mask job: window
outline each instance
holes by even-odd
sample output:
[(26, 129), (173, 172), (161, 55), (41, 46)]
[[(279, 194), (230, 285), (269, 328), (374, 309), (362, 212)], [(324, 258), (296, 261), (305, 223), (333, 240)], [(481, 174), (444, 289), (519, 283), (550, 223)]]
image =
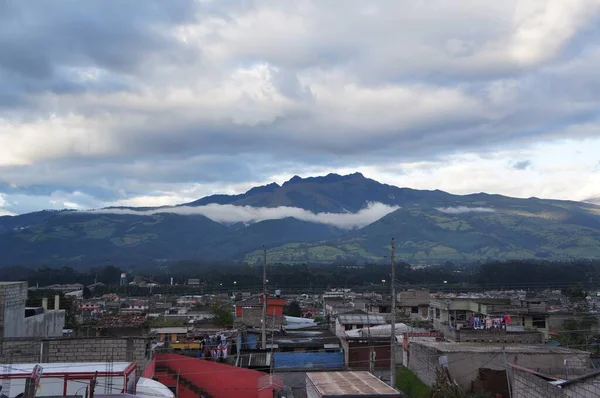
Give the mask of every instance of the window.
[(546, 319), (543, 317), (533, 317), (532, 319), (532, 323), (533, 327), (545, 329), (546, 327)]
[(418, 314), (419, 312), (419, 308), (418, 306), (415, 306), (411, 307), (411, 313), (414, 314)]
[(436, 308), (435, 311), (435, 315), (436, 319), (440, 319), (441, 315), (441, 312), (439, 308)]

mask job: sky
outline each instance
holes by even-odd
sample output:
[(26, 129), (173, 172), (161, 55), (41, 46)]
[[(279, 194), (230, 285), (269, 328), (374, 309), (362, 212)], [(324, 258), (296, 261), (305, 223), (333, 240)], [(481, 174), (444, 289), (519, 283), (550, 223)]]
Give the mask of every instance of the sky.
[(18, 214), (43, 209), (89, 209), (116, 205), (157, 206), (188, 202), (213, 193), (240, 193), (256, 185), (285, 181), (295, 175), (306, 176), (358, 172), (387, 184), (420, 189), (440, 189), (454, 193), (490, 192), (514, 196), (581, 200), (600, 195), (600, 5), (600, 0), (539, 0), (484, 2), (477, 0), (313, 0), (172, 0), (6, 1), (0, 1), (0, 214)]

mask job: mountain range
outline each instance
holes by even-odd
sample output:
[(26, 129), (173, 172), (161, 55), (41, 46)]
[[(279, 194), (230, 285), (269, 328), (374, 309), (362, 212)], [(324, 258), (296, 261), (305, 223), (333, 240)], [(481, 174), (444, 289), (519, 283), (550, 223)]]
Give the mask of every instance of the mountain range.
[(306, 178), (294, 177), (280, 186), (275, 183), (253, 188), (241, 195), (214, 195), (173, 207), (145, 208), (120, 207), (91, 211), (42, 211), (15, 216), (0, 216), (0, 265), (87, 265), (112, 264), (138, 266), (181, 260), (237, 260), (253, 264), (261, 261), (263, 244), (268, 250), (268, 261), (286, 263), (352, 261), (385, 261), (390, 251), (390, 238), (395, 237), (397, 258), (413, 263), (468, 262), (514, 259), (545, 259), (560, 260), (584, 258), (600, 259), (600, 207), (590, 203), (533, 198), (523, 199), (483, 193), (467, 195), (455, 195), (438, 190), (430, 191), (409, 189), (383, 184), (357, 173), (343, 176), (335, 174)]

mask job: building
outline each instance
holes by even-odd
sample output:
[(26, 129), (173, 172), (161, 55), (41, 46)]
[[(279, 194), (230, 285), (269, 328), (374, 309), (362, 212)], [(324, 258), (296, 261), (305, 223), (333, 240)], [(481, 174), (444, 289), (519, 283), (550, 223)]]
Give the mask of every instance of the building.
[[(83, 284), (77, 283), (73, 283), (75, 284), (67, 284), (59, 285), (61, 284), (56, 284), (41, 288), (39, 289), (51, 290), (60, 291), (64, 293), (69, 293), (71, 292), (83, 290), (85, 286)], [(30, 289), (37, 289), (37, 287), (34, 287)]]
[(403, 397), (403, 394), (391, 387), (369, 372), (363, 371), (343, 371), (339, 372), (310, 372), (306, 374), (306, 396), (312, 398), (332, 398), (371, 397), (379, 396), (392, 398)]
[(513, 375), (512, 398), (559, 398), (600, 397), (600, 371), (596, 370), (580, 375), (572, 375), (566, 380), (559, 377), (548, 375), (520, 366), (510, 364)]
[(409, 346), (407, 360), (409, 369), (415, 373), (420, 380), (429, 385), (434, 383), (437, 369), (441, 366), (447, 367), (452, 378), (466, 391), (471, 391), (472, 383), (477, 380), (480, 369), (495, 370), (505, 372), (508, 363), (515, 364), (538, 371), (544, 371), (548, 373), (562, 373), (565, 369), (565, 363), (569, 363), (570, 372), (582, 372), (591, 367), (590, 354), (587, 352), (565, 348), (540, 345), (508, 344), (510, 345), (496, 344), (464, 343), (423, 341), (412, 341)]
[(147, 313), (149, 309), (149, 304), (147, 300), (133, 300), (129, 302), (125, 304), (125, 306), (121, 308), (121, 312), (126, 313)]
[(415, 320), (426, 320), (429, 316), (430, 296), (428, 290), (408, 290), (397, 293), (397, 308), (402, 314)]
[(162, 327), (158, 328), (154, 328), (150, 329), (150, 332), (158, 336), (159, 341), (165, 341), (174, 342), (187, 339), (188, 333), (191, 331), (186, 327)]
[(90, 363), (63, 363), (59, 364), (53, 363), (28, 363), (22, 364), (16, 363), (4, 365), (0, 364), (0, 380), (2, 387), (1, 393), (8, 398), (13, 398), (25, 393), (26, 387), (34, 369), (40, 369), (41, 373), (39, 380), (39, 396), (77, 396), (90, 389), (95, 380), (95, 392), (108, 394), (136, 394), (136, 364), (125, 362), (94, 362)]
[[(263, 300), (262, 296), (254, 297), (240, 301), (235, 304), (235, 320), (237, 324), (254, 327), (262, 327), (262, 322)], [(285, 323), (285, 319), (283, 315), (283, 309), (286, 303), (285, 299), (277, 297), (267, 297), (267, 327), (270, 329), (282, 329)]]
[(366, 328), (386, 324), (385, 316), (381, 315), (373, 315), (367, 314), (362, 311), (354, 311), (352, 312), (338, 315), (335, 321), (335, 332), (336, 336), (340, 337), (344, 336), (346, 331), (350, 330)]
[[(447, 338), (457, 341), (466, 342), (478, 340), (485, 341), (485, 337), (479, 338), (475, 335), (461, 332), (470, 330), (485, 331), (502, 329), (507, 332), (532, 333), (536, 336), (529, 336), (534, 340), (544, 340), (549, 338), (548, 317), (547, 306), (545, 302), (538, 300), (513, 300), (506, 298), (502, 299), (472, 298), (435, 298), (430, 300), (429, 316), (433, 323), (434, 328), (445, 333), (450, 331), (461, 330), (460, 336), (449, 333)], [(521, 342), (536, 342), (529, 340), (525, 341), (526, 337), (521, 335)], [(476, 325), (471, 324), (472, 319), (479, 320)], [(508, 320), (508, 323), (503, 323), (503, 320)], [(508, 338), (508, 343), (513, 338)]]
[(40, 337), (55, 337), (62, 336), (65, 322), (65, 312), (59, 309), (59, 297), (55, 295), (54, 310), (48, 310), (48, 299), (44, 297), (42, 307), (30, 308), (26, 307), (27, 295), (28, 291), (27, 282), (0, 282), (0, 338), (6, 338), (17, 337), (21, 338)]

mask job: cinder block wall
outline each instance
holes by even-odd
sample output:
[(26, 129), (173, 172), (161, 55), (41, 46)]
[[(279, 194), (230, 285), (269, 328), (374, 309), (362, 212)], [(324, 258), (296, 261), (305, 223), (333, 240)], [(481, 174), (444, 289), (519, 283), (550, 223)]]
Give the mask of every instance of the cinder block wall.
[(567, 396), (558, 388), (552, 385), (546, 381), (534, 375), (520, 371), (514, 371), (513, 375), (512, 398), (567, 398)]
[(115, 362), (136, 362), (139, 376), (150, 359), (150, 353), (147, 346), (149, 342), (146, 338), (69, 338), (36, 340), (18, 339), (12, 339), (3, 341), (0, 351), (0, 358), (10, 360), (14, 363), (54, 363), (77, 362), (103, 362), (111, 360)]
[(436, 374), (436, 370), (439, 366), (439, 354), (436, 350), (428, 348), (428, 347), (416, 344), (409, 344), (409, 369), (424, 383), (430, 386), (435, 382)]

